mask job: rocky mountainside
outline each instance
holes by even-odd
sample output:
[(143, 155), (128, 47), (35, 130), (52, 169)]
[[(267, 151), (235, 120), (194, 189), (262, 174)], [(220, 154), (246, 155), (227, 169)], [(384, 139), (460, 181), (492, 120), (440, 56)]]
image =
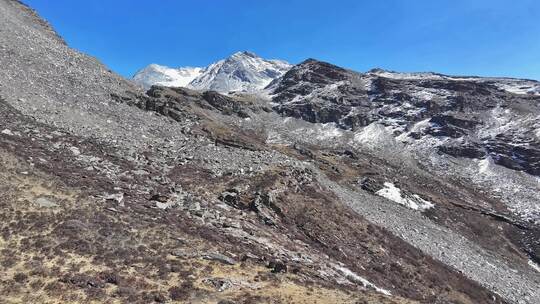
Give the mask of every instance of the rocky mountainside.
[(198, 90), (211, 90), (223, 93), (227, 93), (231, 91), (247, 92), (250, 93), (261, 91), (265, 87), (273, 80), (283, 75), (286, 71), (290, 69), (291, 65), (286, 62), (279, 60), (266, 60), (250, 52), (245, 51), (236, 53), (227, 58), (214, 63), (204, 68), (183, 68), (175, 69), (153, 64), (137, 72), (133, 78), (135, 82), (148, 89), (153, 85), (159, 85), (175, 87), (185, 87)]
[[(540, 174), (540, 97), (537, 93), (540, 85), (538, 81), (511, 79), (462, 77), (453, 77), (430, 73), (405, 74), (375, 70), (362, 74), (314, 60), (308, 60), (296, 66), (269, 86), (277, 112), (314, 123), (331, 123), (341, 135), (340, 130), (349, 131), (357, 143), (369, 144), (374, 139), (381, 148), (382, 142), (401, 145), (414, 152), (422, 162), (429, 162), (436, 166), (445, 167), (454, 159), (464, 160), (468, 168), (456, 168), (452, 175), (467, 172), (466, 176), (473, 177), (491, 184), (490, 192), (494, 191), (507, 200), (510, 208), (524, 220), (539, 224), (540, 220), (540, 196), (536, 179)], [(505, 178), (501, 170), (516, 177)], [(426, 152), (434, 155), (428, 159)], [(521, 198), (516, 203), (516, 195)]]
[(310, 59), (264, 81), (268, 97), (243, 93), (223, 95), (216, 91), (154, 85), (146, 91), (108, 70), (95, 59), (72, 49), (32, 10), (16, 0), (0, 0), (0, 225), (0, 298), (7, 303), (514, 303), (540, 303), (540, 275), (538, 151), (538, 82), (524, 80), (456, 77), (427, 73), (406, 74), (377, 70), (359, 73)]

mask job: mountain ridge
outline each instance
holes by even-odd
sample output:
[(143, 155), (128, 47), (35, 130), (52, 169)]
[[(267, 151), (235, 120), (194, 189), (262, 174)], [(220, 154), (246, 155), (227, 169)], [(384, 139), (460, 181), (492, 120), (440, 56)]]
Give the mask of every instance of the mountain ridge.
[[(225, 94), (231, 91), (238, 91), (248, 93), (264, 93), (265, 89), (294, 66), (316, 62), (324, 63), (314, 58), (309, 58), (296, 65), (291, 65), (282, 60), (266, 60), (249, 51), (239, 51), (226, 58), (211, 64), (205, 68), (191, 67), (171, 68), (155, 64), (151, 64), (135, 73), (132, 80), (148, 89), (152, 85), (177, 86), (200, 90), (214, 90)], [(500, 82), (500, 88), (519, 94), (540, 95), (540, 82), (532, 79), (506, 77), (448, 75), (436, 72), (401, 72), (377, 68), (373, 68), (365, 72), (342, 68), (360, 74), (372, 74), (383, 77), (397, 79), (434, 79), (484, 81)], [(244, 62), (246, 58), (255, 58), (265, 62), (273, 63), (279, 66), (278, 71), (274, 71), (263, 80), (259, 78), (242, 79), (242, 75), (247, 71), (259, 68), (245, 68), (240, 70), (228, 68), (222, 68), (224, 64), (234, 65), (239, 62)], [(238, 78), (238, 82), (229, 84), (230, 78)], [(186, 76), (177, 75), (188, 72)], [(220, 75), (216, 77), (221, 71)]]

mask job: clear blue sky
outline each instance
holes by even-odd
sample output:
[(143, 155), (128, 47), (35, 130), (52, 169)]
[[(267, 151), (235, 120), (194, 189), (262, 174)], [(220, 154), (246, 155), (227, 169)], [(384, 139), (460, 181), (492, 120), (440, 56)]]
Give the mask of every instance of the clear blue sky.
[(98, 58), (117, 72), (128, 77), (149, 63), (157, 63), (172, 66), (204, 66), (239, 50), (249, 50), (267, 58), (279, 58), (295, 63), (311, 57), (360, 71), (378, 67), (400, 71), (433, 71), (450, 74), (465, 75), (504, 76), (540, 79), (540, 4), (538, 0), (341, 0), (144, 0), (24, 0), (50, 22), (71, 46)]

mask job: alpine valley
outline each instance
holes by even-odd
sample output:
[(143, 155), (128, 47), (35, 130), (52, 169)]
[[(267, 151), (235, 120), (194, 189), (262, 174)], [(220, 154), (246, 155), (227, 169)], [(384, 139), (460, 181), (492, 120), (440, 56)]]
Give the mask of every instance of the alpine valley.
[(27, 6), (16, 0), (0, 0), (0, 303), (523, 303), (540, 304), (540, 82), (534, 80), (451, 76), (434, 73), (402, 73), (377, 69), (361, 73), (310, 58), (293, 66), (285, 61), (263, 59), (251, 52), (239, 52), (205, 67), (173, 68), (152, 64), (141, 70), (130, 80), (122, 78), (95, 59), (69, 47), (50, 25)]

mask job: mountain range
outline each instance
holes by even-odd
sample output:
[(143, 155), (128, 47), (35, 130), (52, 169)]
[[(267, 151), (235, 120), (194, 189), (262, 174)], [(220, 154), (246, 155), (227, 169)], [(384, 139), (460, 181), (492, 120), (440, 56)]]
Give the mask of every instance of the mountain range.
[(151, 64), (136, 75), (134, 81), (117, 75), (96, 59), (71, 48), (40, 15), (18, 0), (0, 0), (0, 214), (0, 300), (7, 303), (292, 303), (540, 303), (540, 82), (524, 79), (450, 76), (434, 73), (404, 73), (375, 69), (362, 73), (310, 58), (294, 65), (277, 60), (266, 60), (244, 51), (203, 68), (172, 69)]
[[(283, 60), (270, 60), (264, 59), (249, 51), (241, 51), (203, 68), (199, 67), (188, 67), (172, 68), (155, 64), (151, 64), (137, 72), (133, 77), (133, 81), (148, 90), (153, 84), (172, 87), (184, 87), (199, 90), (213, 90), (221, 93), (236, 92), (261, 93), (273, 81), (278, 79), (294, 66)], [(420, 73), (401, 73), (376, 68), (367, 73), (391, 79), (428, 80), (462, 80), (467, 79), (474, 82), (491, 82), (499, 88), (517, 94), (540, 95), (540, 87), (537, 81), (520, 79), (485, 77), (469, 77), (449, 76), (441, 74), (428, 72)]]

